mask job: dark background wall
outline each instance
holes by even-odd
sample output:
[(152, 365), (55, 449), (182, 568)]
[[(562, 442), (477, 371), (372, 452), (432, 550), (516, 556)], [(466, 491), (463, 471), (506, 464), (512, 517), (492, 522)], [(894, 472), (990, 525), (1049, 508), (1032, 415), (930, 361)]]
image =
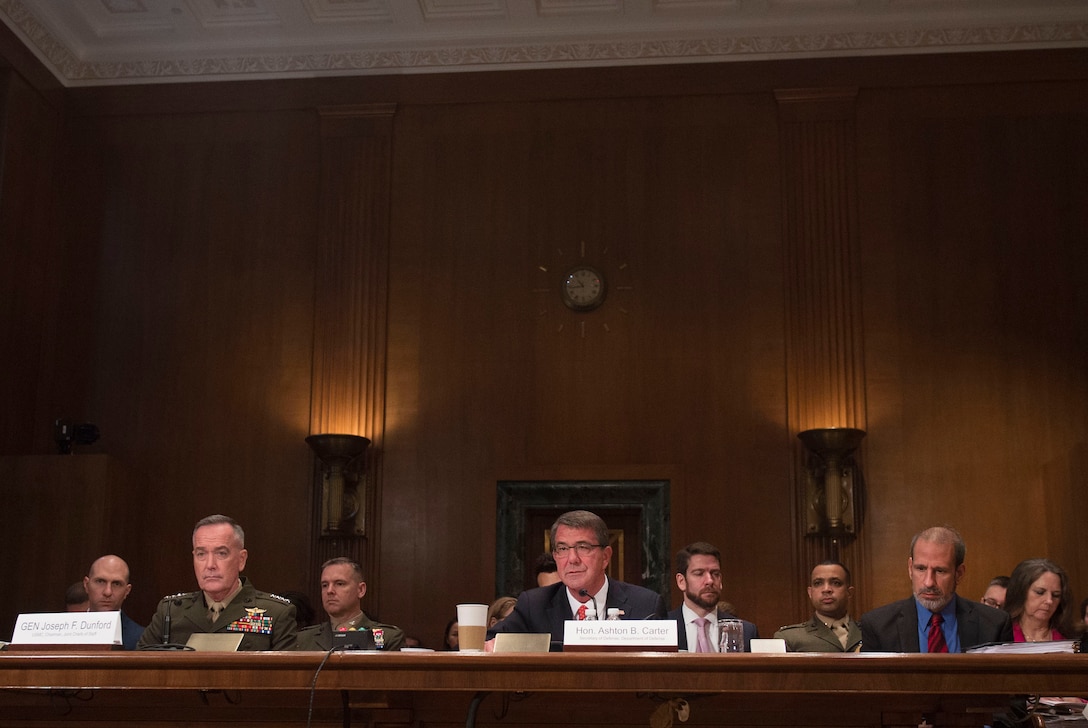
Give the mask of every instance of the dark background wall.
[[(955, 524), (968, 540), (967, 597), (1023, 558), (1047, 555), (1069, 569), (1078, 599), (1088, 594), (1088, 562), (1077, 525), (1088, 505), (1088, 252), (1088, 66), (1082, 51), (920, 57), (67, 90), (46, 89), (5, 68), (0, 206), (0, 389), (0, 494), (6, 535), (0, 631), (21, 611), (58, 609), (64, 588), (101, 552), (119, 550), (134, 568), (130, 612), (146, 621), (160, 595), (194, 588), (187, 542), (193, 521), (212, 512), (230, 513), (246, 527), (252, 581), (268, 590), (313, 589), (313, 459), (303, 437), (336, 426), (370, 437), (377, 524), (364, 545), (370, 585), (367, 609), (436, 645), (457, 601), (490, 601), (495, 595), (496, 482), (510, 480), (668, 480), (672, 550), (700, 538), (724, 550), (726, 597), (766, 635), (807, 612), (802, 589), (811, 560), (829, 547), (802, 536), (798, 430), (819, 426), (862, 426), (866, 501), (859, 537), (843, 551), (859, 582), (854, 613), (907, 594), (906, 559), (910, 535), (929, 524)], [(614, 284), (604, 307), (576, 316), (559, 303), (556, 274), (584, 253)], [(99, 424), (102, 440), (72, 457), (52, 454), (51, 422), (61, 416)], [(331, 351), (329, 333), (361, 316), (363, 348)], [(369, 276), (365, 294), (338, 308), (329, 286)], [(343, 132), (335, 110), (381, 121)], [(365, 363), (369, 385), (336, 389)], [(367, 253), (346, 269), (325, 253)], [(337, 421), (341, 397), (366, 415)]]

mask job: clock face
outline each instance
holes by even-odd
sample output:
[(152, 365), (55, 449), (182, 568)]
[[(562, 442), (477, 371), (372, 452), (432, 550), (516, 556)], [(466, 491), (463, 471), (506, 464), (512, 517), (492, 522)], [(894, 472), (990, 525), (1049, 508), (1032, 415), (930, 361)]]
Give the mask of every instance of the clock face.
[(570, 308), (577, 311), (587, 311), (595, 309), (603, 303), (606, 292), (606, 287), (604, 279), (600, 272), (591, 266), (578, 266), (573, 268), (563, 277), (561, 287), (561, 295), (564, 303)]

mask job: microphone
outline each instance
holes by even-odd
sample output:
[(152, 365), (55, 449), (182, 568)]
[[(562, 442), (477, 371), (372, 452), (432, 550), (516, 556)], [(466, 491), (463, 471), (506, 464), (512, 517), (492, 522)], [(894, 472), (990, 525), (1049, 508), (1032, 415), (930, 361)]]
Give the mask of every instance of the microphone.
[(181, 601), (177, 599), (167, 601), (163, 622), (163, 635), (161, 644), (152, 644), (139, 648), (143, 650), (185, 650), (190, 651), (194, 649), (188, 645), (172, 642), (171, 637), (172, 614), (171, 605), (180, 607)]
[(597, 608), (597, 604), (594, 596), (590, 594), (585, 588), (579, 590), (579, 595), (584, 597), (588, 596), (591, 601), (598, 620), (600, 619), (600, 614)]

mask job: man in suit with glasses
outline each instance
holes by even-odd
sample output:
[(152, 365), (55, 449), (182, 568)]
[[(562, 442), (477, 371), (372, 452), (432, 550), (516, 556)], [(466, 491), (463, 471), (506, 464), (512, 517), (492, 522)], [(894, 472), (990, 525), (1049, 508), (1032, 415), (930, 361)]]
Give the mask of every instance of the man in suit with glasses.
[(661, 595), (649, 589), (608, 578), (605, 572), (612, 556), (607, 525), (599, 516), (588, 511), (576, 510), (561, 515), (551, 527), (551, 541), (560, 579), (558, 583), (525, 591), (520, 595), (512, 613), (488, 630), (489, 641), (499, 633), (550, 633), (552, 651), (562, 651), (565, 621), (585, 618), (595, 612), (598, 619), (605, 619), (609, 609), (617, 609), (621, 619), (664, 619), (667, 605)]

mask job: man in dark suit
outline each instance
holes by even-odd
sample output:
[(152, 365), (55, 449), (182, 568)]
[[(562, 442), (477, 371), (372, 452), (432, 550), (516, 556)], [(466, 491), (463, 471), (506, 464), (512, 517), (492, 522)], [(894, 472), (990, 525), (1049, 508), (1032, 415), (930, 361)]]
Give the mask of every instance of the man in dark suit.
[(136, 622), (120, 609), (132, 589), (129, 566), (123, 559), (115, 555), (107, 555), (94, 560), (83, 581), (83, 585), (88, 598), (88, 612), (120, 611), (122, 634), (122, 643), (125, 650), (135, 650), (145, 628)]
[(1013, 640), (1011, 621), (1008, 614), (1003, 611), (959, 597), (955, 591), (964, 574), (965, 543), (956, 531), (946, 527), (933, 527), (916, 534), (912, 541), (908, 566), (913, 589), (913, 597), (873, 609), (861, 617), (862, 652), (962, 652), (979, 645), (991, 642), (1008, 642)]
[[(668, 613), (667, 617), (678, 622), (678, 649), (693, 652), (719, 652), (718, 619), (737, 619), (732, 613), (719, 609), (722, 590), (721, 555), (717, 547), (705, 542), (695, 542), (678, 551), (675, 558), (676, 582), (684, 597), (682, 606)], [(758, 638), (758, 631), (755, 624), (741, 619), (743, 627), (743, 652), (751, 652), (751, 639)]]
[(551, 542), (561, 581), (552, 585), (527, 590), (520, 595), (513, 611), (504, 619), (489, 629), (487, 635), (489, 650), (493, 639), (497, 633), (551, 633), (551, 651), (562, 651), (565, 621), (584, 617), (590, 609), (598, 610), (597, 618), (604, 619), (609, 609), (619, 609), (621, 619), (664, 619), (665, 604), (661, 595), (643, 587), (609, 579), (606, 570), (612, 555), (607, 525), (598, 515), (581, 510), (562, 514), (551, 527)]

